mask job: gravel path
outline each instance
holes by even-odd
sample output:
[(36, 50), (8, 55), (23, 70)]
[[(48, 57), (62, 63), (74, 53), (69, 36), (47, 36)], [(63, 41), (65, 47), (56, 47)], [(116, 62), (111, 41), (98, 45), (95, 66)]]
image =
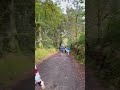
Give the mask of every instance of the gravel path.
[[(41, 77), (45, 83), (46, 87), (46, 89), (44, 90), (85, 90), (85, 70), (84, 65), (80, 65), (71, 58), (64, 54), (63, 55), (57, 54), (49, 58), (42, 63), (37, 65), (38, 69), (40, 73)], [(37, 86), (36, 85), (35, 90), (40, 90), (40, 88), (41, 87)]]

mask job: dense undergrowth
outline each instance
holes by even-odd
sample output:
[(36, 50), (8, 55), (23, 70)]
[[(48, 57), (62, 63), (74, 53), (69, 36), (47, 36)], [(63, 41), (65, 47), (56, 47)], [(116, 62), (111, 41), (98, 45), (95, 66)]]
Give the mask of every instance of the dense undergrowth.
[(85, 64), (85, 33), (80, 33), (79, 41), (77, 43), (73, 44), (71, 48), (72, 48), (72, 53), (75, 57), (80, 63)]

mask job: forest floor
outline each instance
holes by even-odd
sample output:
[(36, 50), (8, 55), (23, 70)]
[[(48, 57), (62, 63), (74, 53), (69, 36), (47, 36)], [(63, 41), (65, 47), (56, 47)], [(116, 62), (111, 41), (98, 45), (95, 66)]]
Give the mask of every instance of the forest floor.
[[(65, 54), (61, 55), (58, 53), (56, 54), (55, 54), (51, 56), (50, 57), (45, 59), (42, 63), (37, 64), (37, 67), (40, 73), (41, 77), (45, 83), (46, 89), (44, 90), (85, 90), (85, 87), (86, 89), (87, 90), (104, 90), (103, 86), (102, 85), (97, 79), (94, 74), (91, 70), (87, 73), (86, 78), (85, 75), (85, 65), (83, 64), (79, 64), (74, 58), (72, 55), (69, 56)], [(11, 90), (32, 90), (34, 89), (29, 87), (29, 86), (32, 82), (34, 83), (32, 79), (32, 77), (22, 81), (13, 89)], [(36, 85), (35, 90), (40, 90), (40, 88), (41, 87), (37, 86)], [(87, 81), (87, 84), (86, 82), (87, 87), (86, 88), (85, 85), (85, 77)]]

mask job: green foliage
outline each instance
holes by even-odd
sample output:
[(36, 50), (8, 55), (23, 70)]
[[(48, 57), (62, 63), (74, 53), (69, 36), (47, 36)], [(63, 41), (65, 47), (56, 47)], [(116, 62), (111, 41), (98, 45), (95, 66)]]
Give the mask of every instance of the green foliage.
[[(81, 8), (79, 4), (82, 3), (78, 0), (78, 1), (70, 1), (75, 4), (73, 5), (77, 8), (75, 9), (68, 7), (67, 8), (67, 14), (63, 14), (62, 12), (62, 8), (61, 10), (59, 6), (58, 8), (58, 4), (55, 4), (59, 2), (59, 0), (55, 2), (54, 4), (52, 0), (48, 0), (40, 1), (36, 0), (35, 3), (35, 14), (36, 30), (36, 43), (35, 41), (36, 47), (40, 47), (38, 46), (41, 45), (44, 47), (48, 47), (50, 46), (58, 48), (61, 44), (65, 45), (69, 45), (73, 43), (74, 42), (78, 42), (79, 33), (82, 31), (84, 31), (84, 27), (82, 19), (83, 16), (85, 16), (85, 12), (82, 7)], [(66, 39), (65, 38), (69, 39), (66, 43), (64, 40)], [(76, 2), (78, 2), (79, 3), (77, 7), (76, 5)]]
[(85, 33), (80, 33), (79, 42), (79, 44), (85, 44)]
[(78, 51), (76, 56), (75, 54), (76, 59), (82, 64), (85, 64), (85, 47), (81, 45), (81, 46), (78, 47)]
[(79, 40), (77, 44), (73, 44), (73, 48), (72, 46), (73, 50), (72, 48), (73, 51), (73, 55), (74, 53), (75, 57), (80, 63), (85, 64), (85, 33), (81, 32), (80, 35)]
[(44, 2), (36, 1), (35, 4), (35, 14), (36, 30), (36, 47), (39, 46), (38, 44), (42, 43), (43, 46), (48, 47), (49, 47), (49, 44), (51, 48), (51, 45), (55, 46), (55, 47), (60, 43), (59, 40), (56, 40), (57, 37), (59, 39), (61, 34), (57, 34), (57, 33), (61, 33), (61, 30), (57, 30), (61, 24), (64, 18), (64, 16), (61, 9), (54, 3), (50, 0), (49, 1), (45, 0)]
[(45, 48), (47, 49), (43, 48), (37, 48), (35, 52), (35, 62), (38, 63), (36, 62), (41, 62), (41, 60), (48, 56), (49, 56), (57, 52), (58, 51), (54, 48)]

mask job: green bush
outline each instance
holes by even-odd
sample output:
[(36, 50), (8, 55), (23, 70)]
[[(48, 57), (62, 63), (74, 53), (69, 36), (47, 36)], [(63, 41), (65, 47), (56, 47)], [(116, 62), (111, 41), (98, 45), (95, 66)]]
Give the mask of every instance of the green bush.
[(79, 42), (79, 44), (85, 44), (85, 33), (80, 33)]
[(83, 33), (80, 33), (80, 36), (77, 44), (73, 44), (73, 50), (75, 50), (73, 54), (75, 55), (75, 57), (80, 63), (85, 64), (85, 33), (81, 32)]
[(85, 47), (82, 45), (81, 45), (77, 48), (78, 50), (78, 54), (75, 55), (77, 60), (81, 63), (85, 63)]

